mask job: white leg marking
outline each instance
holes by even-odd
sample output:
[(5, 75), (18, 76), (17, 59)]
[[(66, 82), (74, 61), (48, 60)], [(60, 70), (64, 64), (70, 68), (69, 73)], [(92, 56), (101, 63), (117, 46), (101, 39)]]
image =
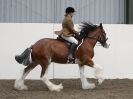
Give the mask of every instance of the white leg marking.
[(82, 88), (85, 89), (94, 89), (95, 88), (95, 84), (93, 83), (89, 83), (86, 78), (84, 74), (84, 66), (80, 67), (79, 65), (80, 71), (80, 77), (82, 85)]
[(48, 77), (42, 77), (41, 79), (46, 85), (50, 91), (55, 91), (60, 92), (63, 88), (62, 84), (56, 85), (52, 83), (49, 79), (46, 78)]
[(104, 80), (103, 75), (103, 68), (97, 64), (94, 64), (95, 72), (95, 76), (98, 80), (98, 84), (101, 85)]
[(41, 79), (46, 85), (50, 91), (55, 91), (60, 92), (63, 88), (63, 87), (62, 83), (58, 85), (53, 84), (48, 78), (47, 75), (48, 71), (48, 67), (45, 73), (45, 77), (44, 75)]
[(28, 90), (28, 88), (25, 84), (24, 86), (24, 80), (27, 75), (31, 70), (30, 70), (25, 73), (24, 74), (24, 70), (21, 70), (18, 80), (17, 78), (15, 81), (14, 87), (19, 90)]

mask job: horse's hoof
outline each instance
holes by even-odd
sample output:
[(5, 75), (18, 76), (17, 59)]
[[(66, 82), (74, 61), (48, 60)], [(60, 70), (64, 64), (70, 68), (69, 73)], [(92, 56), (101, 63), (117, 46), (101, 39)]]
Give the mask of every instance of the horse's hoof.
[(24, 84), (21, 88), (21, 90), (28, 90), (28, 87), (25, 85)]
[(15, 89), (20, 90), (28, 90), (28, 87), (25, 85), (21, 86), (15, 85), (15, 87), (14, 85)]
[(61, 84), (57, 85), (58, 87), (57, 88), (57, 92), (60, 92), (63, 88), (62, 82)]
[(59, 92), (63, 89), (63, 85), (61, 84), (57, 85), (52, 86), (52, 88), (50, 88), (50, 91), (54, 91)]
[(93, 83), (89, 83), (81, 87), (85, 90), (90, 89), (94, 89), (95, 88), (95, 84)]
[(103, 78), (99, 78), (101, 79), (98, 79), (98, 85), (101, 85), (103, 83), (104, 79)]
[(28, 90), (28, 87), (21, 82), (17, 81), (15, 81), (14, 88), (18, 90)]

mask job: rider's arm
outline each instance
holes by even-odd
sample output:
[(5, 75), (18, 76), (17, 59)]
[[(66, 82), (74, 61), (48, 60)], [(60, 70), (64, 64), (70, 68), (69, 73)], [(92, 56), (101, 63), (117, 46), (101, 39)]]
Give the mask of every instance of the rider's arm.
[(73, 22), (70, 20), (68, 20), (67, 23), (67, 27), (72, 33), (77, 34), (78, 32), (74, 29)]

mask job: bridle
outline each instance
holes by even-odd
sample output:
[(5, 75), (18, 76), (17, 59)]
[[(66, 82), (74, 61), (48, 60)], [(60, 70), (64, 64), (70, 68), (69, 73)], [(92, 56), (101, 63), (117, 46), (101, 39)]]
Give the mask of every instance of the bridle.
[[(103, 40), (100, 38), (101, 35), (98, 36), (98, 37), (91, 37), (91, 36), (89, 36), (86, 38), (93, 39), (99, 42), (100, 45), (104, 46), (107, 40), (108, 40), (108, 38), (105, 39)], [(103, 34), (102, 34), (103, 35)]]

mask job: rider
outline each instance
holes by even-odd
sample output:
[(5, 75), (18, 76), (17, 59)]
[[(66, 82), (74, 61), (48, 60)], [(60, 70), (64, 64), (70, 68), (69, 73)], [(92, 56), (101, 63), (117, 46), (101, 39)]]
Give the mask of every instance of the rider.
[(54, 32), (58, 35), (59, 35), (64, 39), (72, 43), (68, 57), (69, 60), (73, 60), (74, 59), (73, 54), (75, 49), (76, 49), (78, 42), (74, 37), (74, 36), (79, 34), (78, 33), (74, 28), (74, 25), (72, 19), (72, 18), (74, 15), (75, 9), (71, 7), (67, 7), (65, 11), (65, 16), (62, 23), (62, 29), (63, 30)]

